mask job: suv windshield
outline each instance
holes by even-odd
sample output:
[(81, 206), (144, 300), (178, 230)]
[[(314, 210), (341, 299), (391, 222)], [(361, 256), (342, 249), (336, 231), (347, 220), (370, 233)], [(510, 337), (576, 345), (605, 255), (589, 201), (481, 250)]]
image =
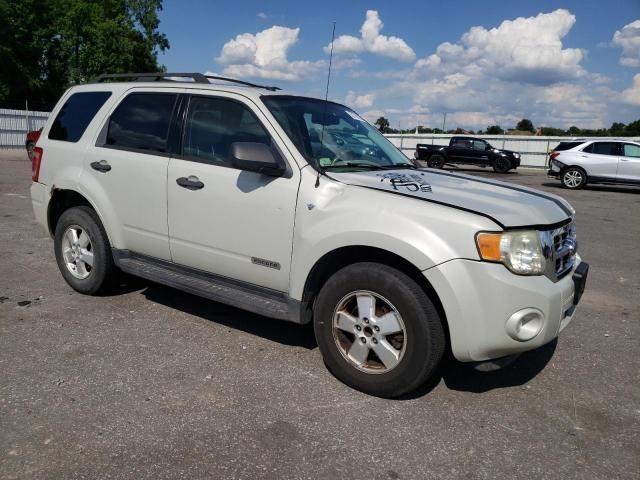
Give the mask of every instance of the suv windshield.
[(392, 144), (376, 129), (351, 110), (339, 104), (316, 99), (293, 96), (263, 96), (262, 100), (306, 160), (315, 168), (343, 170), (407, 168), (415, 168), (411, 161)]

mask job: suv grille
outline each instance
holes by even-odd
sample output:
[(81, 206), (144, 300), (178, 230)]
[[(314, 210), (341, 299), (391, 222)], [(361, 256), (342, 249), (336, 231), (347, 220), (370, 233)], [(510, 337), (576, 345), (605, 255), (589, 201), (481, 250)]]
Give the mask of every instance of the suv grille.
[(573, 222), (553, 230), (541, 232), (544, 252), (547, 262), (547, 276), (555, 282), (571, 272), (575, 264), (577, 248), (576, 228)]

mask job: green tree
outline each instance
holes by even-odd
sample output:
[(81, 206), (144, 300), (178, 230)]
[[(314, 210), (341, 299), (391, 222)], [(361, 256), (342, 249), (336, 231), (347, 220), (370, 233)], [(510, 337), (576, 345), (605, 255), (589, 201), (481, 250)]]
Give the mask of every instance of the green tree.
[(565, 133), (564, 132), (563, 130), (559, 128), (549, 127), (541, 127), (541, 135), (546, 136), (561, 136)]
[(515, 126), (517, 130), (534, 132), (535, 130), (533, 124), (530, 120), (525, 118), (518, 122), (519, 123)]
[(158, 31), (159, 25), (158, 13), (162, 7), (162, 0), (103, 0), (96, 2), (89, 0), (50, 0), (46, 2), (0, 0), (0, 102), (24, 104), (25, 99), (33, 103), (53, 103), (69, 85), (85, 82), (102, 73), (143, 72), (162, 70), (157, 61), (157, 54), (170, 47), (165, 35)]
[(578, 136), (582, 134), (582, 130), (580, 129), (576, 126), (571, 126), (568, 130), (568, 134), (572, 136)]
[(616, 122), (614, 122), (610, 128), (609, 131), (610, 135), (615, 136), (623, 136), (624, 134), (625, 127), (626, 127), (624, 123)]
[(497, 135), (503, 134), (505, 132), (504, 131), (501, 127), (497, 125), (495, 125), (487, 127), (486, 132), (486, 134)]
[(627, 136), (633, 136), (635, 137), (640, 136), (640, 119), (635, 121), (628, 124), (624, 129), (624, 135)]
[(389, 129), (390, 123), (388, 119), (382, 116), (378, 118), (374, 124), (378, 127), (379, 131), (383, 133), (387, 132)]

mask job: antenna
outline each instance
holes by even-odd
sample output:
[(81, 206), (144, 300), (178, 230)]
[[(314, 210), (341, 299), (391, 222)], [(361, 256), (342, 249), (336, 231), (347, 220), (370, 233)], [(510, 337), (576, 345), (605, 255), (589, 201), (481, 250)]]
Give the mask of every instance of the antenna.
[[(326, 121), (326, 115), (328, 100), (328, 94), (329, 90), (333, 51), (334, 45), (335, 35), (336, 21), (333, 21), (332, 35), (328, 73), (326, 87), (324, 108), (323, 115), (323, 121), (320, 140), (320, 145), (323, 146), (323, 140)], [(319, 181), (321, 173), (323, 173), (322, 168), (318, 162), (317, 176), (315, 185), (316, 189), (319, 185)]]

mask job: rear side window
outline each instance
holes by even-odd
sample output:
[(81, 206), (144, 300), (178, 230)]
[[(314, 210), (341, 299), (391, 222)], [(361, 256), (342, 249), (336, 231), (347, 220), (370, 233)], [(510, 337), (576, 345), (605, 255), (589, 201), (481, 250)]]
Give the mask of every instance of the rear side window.
[(562, 142), (557, 146), (555, 147), (554, 151), (563, 151), (571, 149), (580, 145), (585, 142)]
[(161, 93), (134, 93), (127, 96), (111, 115), (108, 126), (106, 145), (125, 149), (146, 150), (157, 152), (166, 152), (169, 128), (177, 95)]
[(253, 142), (271, 145), (271, 137), (253, 113), (244, 105), (238, 102), (214, 97), (201, 97), (195, 96), (191, 99), (185, 124), (182, 153), (186, 157), (209, 163), (231, 166), (231, 145), (236, 142)]
[(585, 152), (603, 155), (619, 155), (620, 150), (619, 148), (619, 144), (615, 142), (596, 142), (584, 148), (583, 151)]
[(48, 135), (48, 139), (72, 142), (76, 142), (81, 138), (89, 124), (97, 112), (111, 95), (111, 92), (80, 92), (73, 94), (69, 97), (56, 117), (52, 125)]

